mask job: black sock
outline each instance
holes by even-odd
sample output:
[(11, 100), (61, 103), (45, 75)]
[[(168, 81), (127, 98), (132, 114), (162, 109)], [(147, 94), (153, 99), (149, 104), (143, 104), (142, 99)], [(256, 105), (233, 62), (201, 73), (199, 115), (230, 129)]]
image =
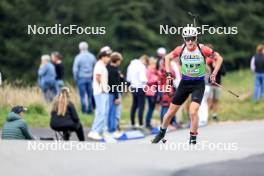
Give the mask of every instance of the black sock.
[(160, 130), (162, 133), (166, 133), (166, 129), (167, 131), (166, 127), (164, 130), (161, 126), (160, 129)]
[(192, 144), (196, 144), (196, 141), (198, 133), (196, 132), (190, 132), (190, 139), (189, 143)]

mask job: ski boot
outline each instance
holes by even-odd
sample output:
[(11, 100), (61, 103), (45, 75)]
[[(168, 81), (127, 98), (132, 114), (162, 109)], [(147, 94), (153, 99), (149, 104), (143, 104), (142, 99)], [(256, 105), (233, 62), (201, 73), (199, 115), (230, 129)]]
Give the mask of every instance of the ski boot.
[(166, 140), (164, 138), (166, 133), (166, 129), (163, 129), (161, 127), (159, 132), (151, 142), (154, 143), (159, 143), (161, 141), (164, 143), (166, 143)]

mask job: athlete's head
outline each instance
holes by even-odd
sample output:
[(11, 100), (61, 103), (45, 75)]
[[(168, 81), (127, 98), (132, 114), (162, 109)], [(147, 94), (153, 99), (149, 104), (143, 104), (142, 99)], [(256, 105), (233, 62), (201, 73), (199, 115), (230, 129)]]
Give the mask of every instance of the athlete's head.
[(196, 44), (197, 42), (197, 38), (198, 32), (196, 27), (184, 27), (182, 32), (182, 36), (184, 40), (185, 44), (186, 42), (186, 47), (189, 49), (193, 48)]

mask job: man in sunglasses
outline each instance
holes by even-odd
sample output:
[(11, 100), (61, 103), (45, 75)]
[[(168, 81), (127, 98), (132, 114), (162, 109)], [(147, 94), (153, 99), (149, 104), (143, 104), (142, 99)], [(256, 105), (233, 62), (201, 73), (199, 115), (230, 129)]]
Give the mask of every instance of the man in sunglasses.
[(213, 84), (215, 81), (216, 75), (222, 63), (223, 59), (219, 54), (215, 52), (210, 48), (201, 44), (198, 44), (197, 39), (198, 32), (196, 27), (185, 27), (182, 32), (182, 36), (184, 40), (184, 44), (175, 48), (172, 52), (165, 56), (166, 77), (168, 83), (172, 81), (170, 70), (170, 63), (171, 59), (176, 59), (180, 62), (181, 68), (182, 78), (176, 92), (173, 96), (173, 100), (169, 107), (169, 109), (162, 119), (164, 119), (159, 132), (152, 141), (152, 143), (157, 143), (164, 138), (167, 128), (171, 120), (180, 107), (185, 101), (191, 93), (191, 102), (189, 110), (190, 120), (191, 118), (190, 137), (189, 144), (196, 144), (196, 140), (198, 132), (198, 112), (203, 96), (205, 88), (205, 83), (204, 78), (206, 74), (206, 65), (205, 58), (208, 57), (215, 59), (216, 65), (210, 77), (210, 80)]

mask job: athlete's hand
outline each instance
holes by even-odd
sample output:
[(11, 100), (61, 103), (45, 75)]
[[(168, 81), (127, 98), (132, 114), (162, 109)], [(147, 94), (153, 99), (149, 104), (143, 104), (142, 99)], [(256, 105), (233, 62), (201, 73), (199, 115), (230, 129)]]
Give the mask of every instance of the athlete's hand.
[(214, 84), (216, 80), (216, 75), (215, 74), (211, 74), (210, 76), (210, 80), (212, 84)]

